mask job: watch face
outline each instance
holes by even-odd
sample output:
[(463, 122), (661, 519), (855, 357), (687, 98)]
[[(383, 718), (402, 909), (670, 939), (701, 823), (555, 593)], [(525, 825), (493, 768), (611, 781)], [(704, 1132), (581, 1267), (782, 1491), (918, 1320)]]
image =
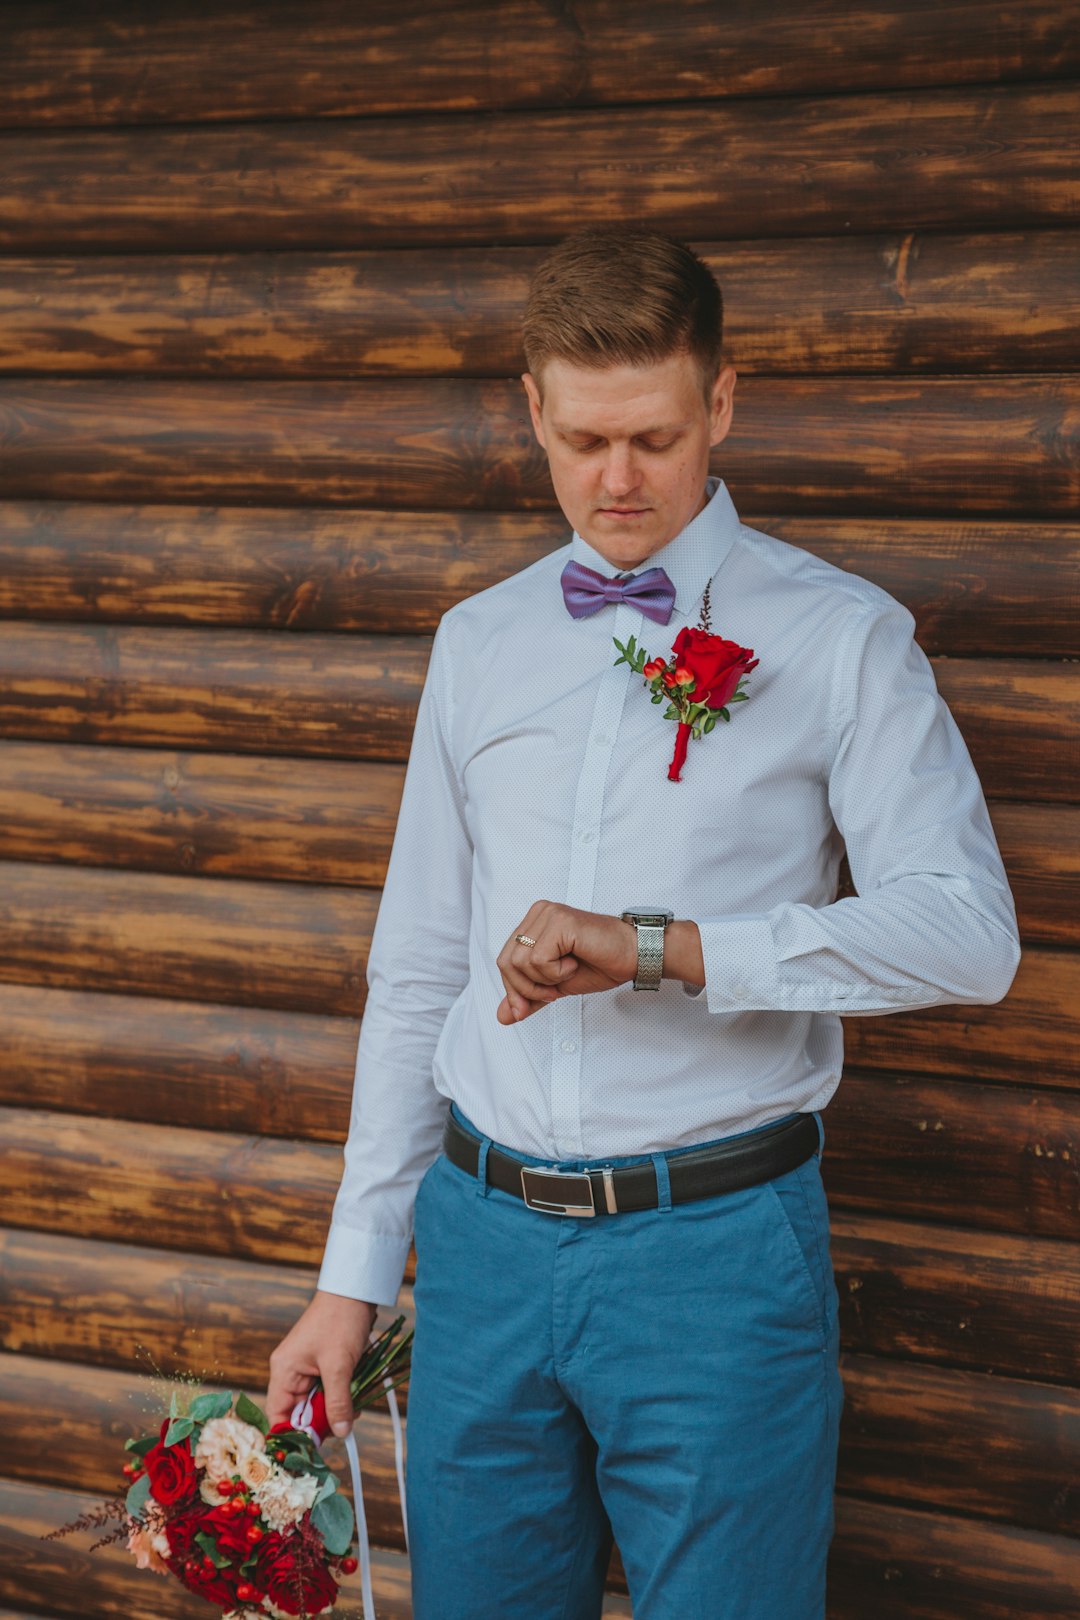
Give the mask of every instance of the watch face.
[(653, 908), (635, 907), (627, 910), (623, 915), (625, 920), (634, 920), (642, 926), (652, 926), (665, 927), (674, 920), (674, 912)]

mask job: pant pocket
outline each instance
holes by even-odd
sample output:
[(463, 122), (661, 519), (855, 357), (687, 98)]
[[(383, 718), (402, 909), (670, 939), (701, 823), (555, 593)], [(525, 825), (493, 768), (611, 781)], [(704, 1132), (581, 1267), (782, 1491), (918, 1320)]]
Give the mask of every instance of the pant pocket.
[(828, 1211), (816, 1158), (803, 1165), (767, 1183), (772, 1195), (787, 1238), (799, 1260), (817, 1319), (823, 1347), (827, 1345), (830, 1328), (830, 1308), (836, 1293), (828, 1247)]

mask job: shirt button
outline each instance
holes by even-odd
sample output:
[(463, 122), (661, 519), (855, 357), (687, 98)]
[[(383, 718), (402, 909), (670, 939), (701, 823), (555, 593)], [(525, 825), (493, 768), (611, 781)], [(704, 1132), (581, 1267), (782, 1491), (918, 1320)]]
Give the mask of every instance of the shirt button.
[(572, 1040), (564, 1040), (561, 1044), (561, 1049), (567, 1053), (572, 1053), (576, 1051), (577, 1047), (576, 1043)]
[(733, 994), (735, 998), (741, 1000), (746, 999), (748, 992), (747, 986), (742, 983), (738, 983), (733, 986)]
[(579, 841), (585, 845), (593, 841), (595, 834), (592, 830), (586, 829), (579, 834)]
[(606, 747), (610, 744), (611, 738), (605, 734), (599, 734), (594, 739), (597, 746)]

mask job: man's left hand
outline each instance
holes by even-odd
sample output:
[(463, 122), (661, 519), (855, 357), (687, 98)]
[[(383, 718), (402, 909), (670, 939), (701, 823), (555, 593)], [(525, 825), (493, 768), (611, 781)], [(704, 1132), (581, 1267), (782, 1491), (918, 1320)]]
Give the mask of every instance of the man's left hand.
[[(496, 958), (507, 994), (497, 1008), (497, 1018), (504, 1024), (513, 1024), (560, 997), (613, 989), (637, 976), (637, 929), (617, 916), (594, 913), (544, 900), (535, 902)], [(520, 944), (514, 936), (520, 932), (537, 941), (534, 947)]]

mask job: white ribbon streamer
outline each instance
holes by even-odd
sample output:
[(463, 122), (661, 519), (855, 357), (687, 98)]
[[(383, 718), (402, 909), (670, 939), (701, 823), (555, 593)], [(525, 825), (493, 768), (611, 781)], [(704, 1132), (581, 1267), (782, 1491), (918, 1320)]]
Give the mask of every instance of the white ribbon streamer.
[[(376, 1620), (371, 1573), (371, 1557), (363, 1495), (360, 1462), (354, 1433), (351, 1429), (345, 1440), (345, 1447), (350, 1467), (356, 1517), (364, 1620)], [(406, 1496), (402, 1423), (392, 1377), (388, 1374), (383, 1381), (393, 1426), (396, 1470), (406, 1551), (409, 1547), (406, 1505)], [(322, 1439), (312, 1425), (313, 1409), (311, 1392), (295, 1404), (290, 1420), (293, 1428), (308, 1435), (321, 1449)], [(369, 1342), (376, 1342), (373, 1333)]]

